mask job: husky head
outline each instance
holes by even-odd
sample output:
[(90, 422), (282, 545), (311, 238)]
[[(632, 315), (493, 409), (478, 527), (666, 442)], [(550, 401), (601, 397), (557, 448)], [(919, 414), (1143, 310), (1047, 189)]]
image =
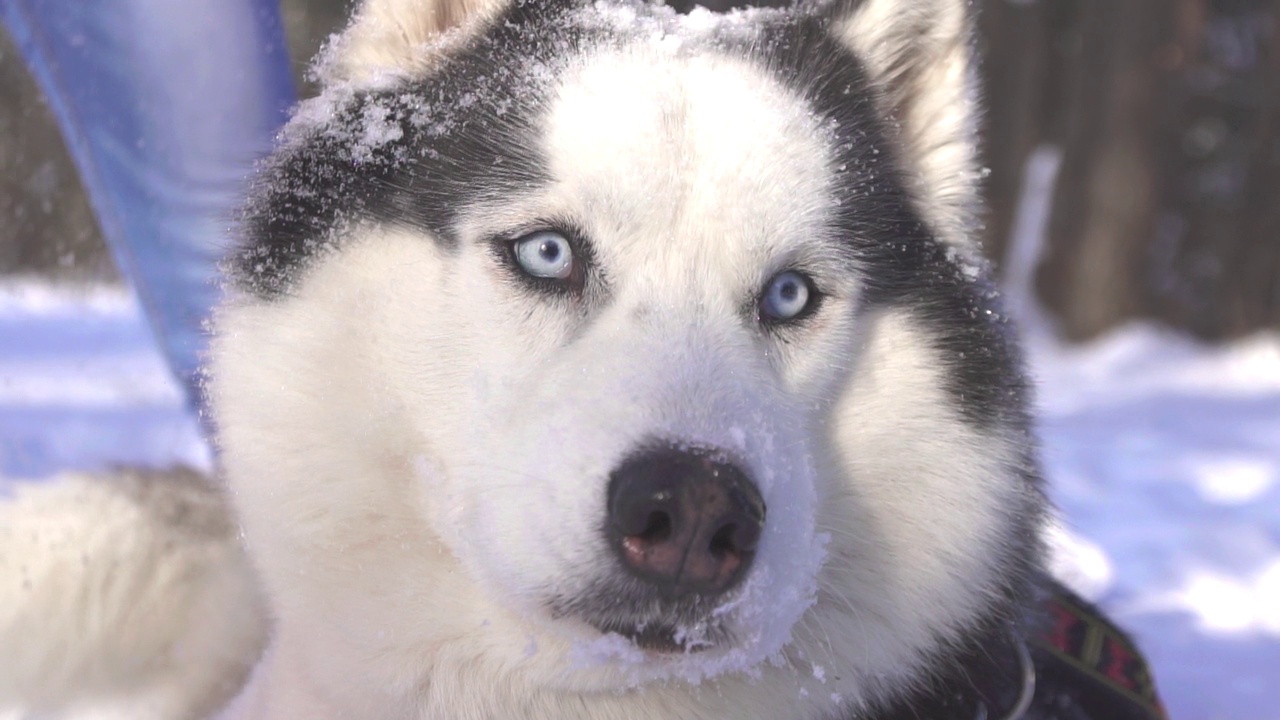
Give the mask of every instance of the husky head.
[(325, 92), (301, 108), (260, 178), (246, 213), (244, 245), (230, 265), (234, 294), (217, 316), (208, 386), (236, 508), (277, 617), (276, 653), (303, 658), (320, 691), (347, 708), (415, 708), (426, 716), (808, 717), (902, 701), (955, 674), (964, 648), (1013, 622), (1039, 557), (1035, 536), (1043, 502), (1030, 458), (1023, 380), (1008, 328), (972, 244), (969, 216), (974, 194), (967, 26), (962, 0), (867, 0), (715, 15), (626, 2), (577, 3), (566, 0), (368, 0), (322, 62)]

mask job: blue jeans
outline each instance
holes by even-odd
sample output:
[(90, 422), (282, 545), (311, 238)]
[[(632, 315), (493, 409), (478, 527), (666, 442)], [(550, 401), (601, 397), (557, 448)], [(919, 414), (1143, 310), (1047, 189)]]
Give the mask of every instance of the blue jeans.
[(193, 408), (199, 405), (196, 374), (205, 343), (202, 324), (217, 297), (216, 263), (230, 245), (234, 211), (253, 162), (267, 151), (295, 96), (277, 0), (0, 0), (0, 16), (51, 106), (118, 268), (133, 284), (172, 369), (182, 383)]

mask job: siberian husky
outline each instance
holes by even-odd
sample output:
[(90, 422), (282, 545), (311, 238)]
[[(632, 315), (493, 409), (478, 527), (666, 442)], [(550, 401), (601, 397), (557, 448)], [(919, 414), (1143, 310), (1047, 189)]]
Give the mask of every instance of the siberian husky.
[(367, 0), (322, 60), (323, 94), (302, 106), (257, 179), (229, 271), (231, 296), (215, 316), (208, 388), (230, 500), (272, 621), (265, 651), (226, 718), (516, 718), (849, 719), (1014, 717), (1026, 704), (1028, 612), (1043, 576), (1040, 538), (1046, 508), (1028, 422), (1028, 393), (1014, 336), (975, 245), (974, 74), (966, 0), (848, 0), (718, 14), (612, 0)]
[(969, 24), (964, 0), (871, 0), (716, 14), (609, 0), (369, 0), (327, 54), (322, 97), (301, 109), (257, 183), (231, 273), (235, 296), (217, 314), (209, 387), (227, 481), (275, 622), (269, 648), (237, 708), (247, 718), (870, 718), (903, 707), (938, 707), (985, 675), (1020, 672), (1017, 637), (1040, 554), (1037, 539), (1044, 505), (1028, 431), (1027, 392), (1015, 343), (973, 243), (975, 175)]

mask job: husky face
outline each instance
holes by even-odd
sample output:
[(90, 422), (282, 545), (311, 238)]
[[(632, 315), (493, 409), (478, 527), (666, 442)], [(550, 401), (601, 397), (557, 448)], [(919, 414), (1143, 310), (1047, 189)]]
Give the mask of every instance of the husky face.
[[(391, 0), (366, 5), (334, 51), (327, 93), (300, 112), (249, 204), (245, 247), (232, 269), (238, 292), (217, 317), (209, 387), (235, 503), (278, 621), (275, 654), (300, 656), (339, 706), (416, 708), (426, 716), (566, 714), (565, 692), (587, 716), (645, 706), (692, 717), (830, 712), (831, 704), (885, 703), (943, 667), (967, 636), (1010, 622), (1036, 556), (1032, 537), (1042, 502), (1029, 463), (1019, 365), (980, 267), (969, 262), (962, 206), (964, 122), (942, 122), (906, 83), (920, 80), (867, 13), (884, 13), (885, 0), (835, 8), (680, 17), (663, 8), (627, 5), (424, 6)], [(916, 126), (931, 117), (937, 138)], [(931, 61), (953, 62), (944, 46)]]

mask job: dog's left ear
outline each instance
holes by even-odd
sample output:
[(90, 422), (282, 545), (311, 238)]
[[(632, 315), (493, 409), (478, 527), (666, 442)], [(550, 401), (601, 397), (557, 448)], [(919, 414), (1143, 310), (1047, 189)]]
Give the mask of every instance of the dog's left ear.
[(377, 84), (383, 75), (400, 75), (426, 70), (448, 50), (447, 37), (463, 39), (509, 4), (510, 0), (361, 0), (350, 24), (333, 42), (321, 61), (320, 74), (325, 83), (350, 82), (360, 85)]
[(880, 97), (880, 111), (888, 118), (891, 131), (897, 129), (905, 153), (904, 162), (920, 208), (942, 240), (962, 245), (975, 245), (973, 213), (979, 202), (976, 149), (977, 96), (969, 0), (837, 0), (833, 9), (833, 34), (863, 61)]

